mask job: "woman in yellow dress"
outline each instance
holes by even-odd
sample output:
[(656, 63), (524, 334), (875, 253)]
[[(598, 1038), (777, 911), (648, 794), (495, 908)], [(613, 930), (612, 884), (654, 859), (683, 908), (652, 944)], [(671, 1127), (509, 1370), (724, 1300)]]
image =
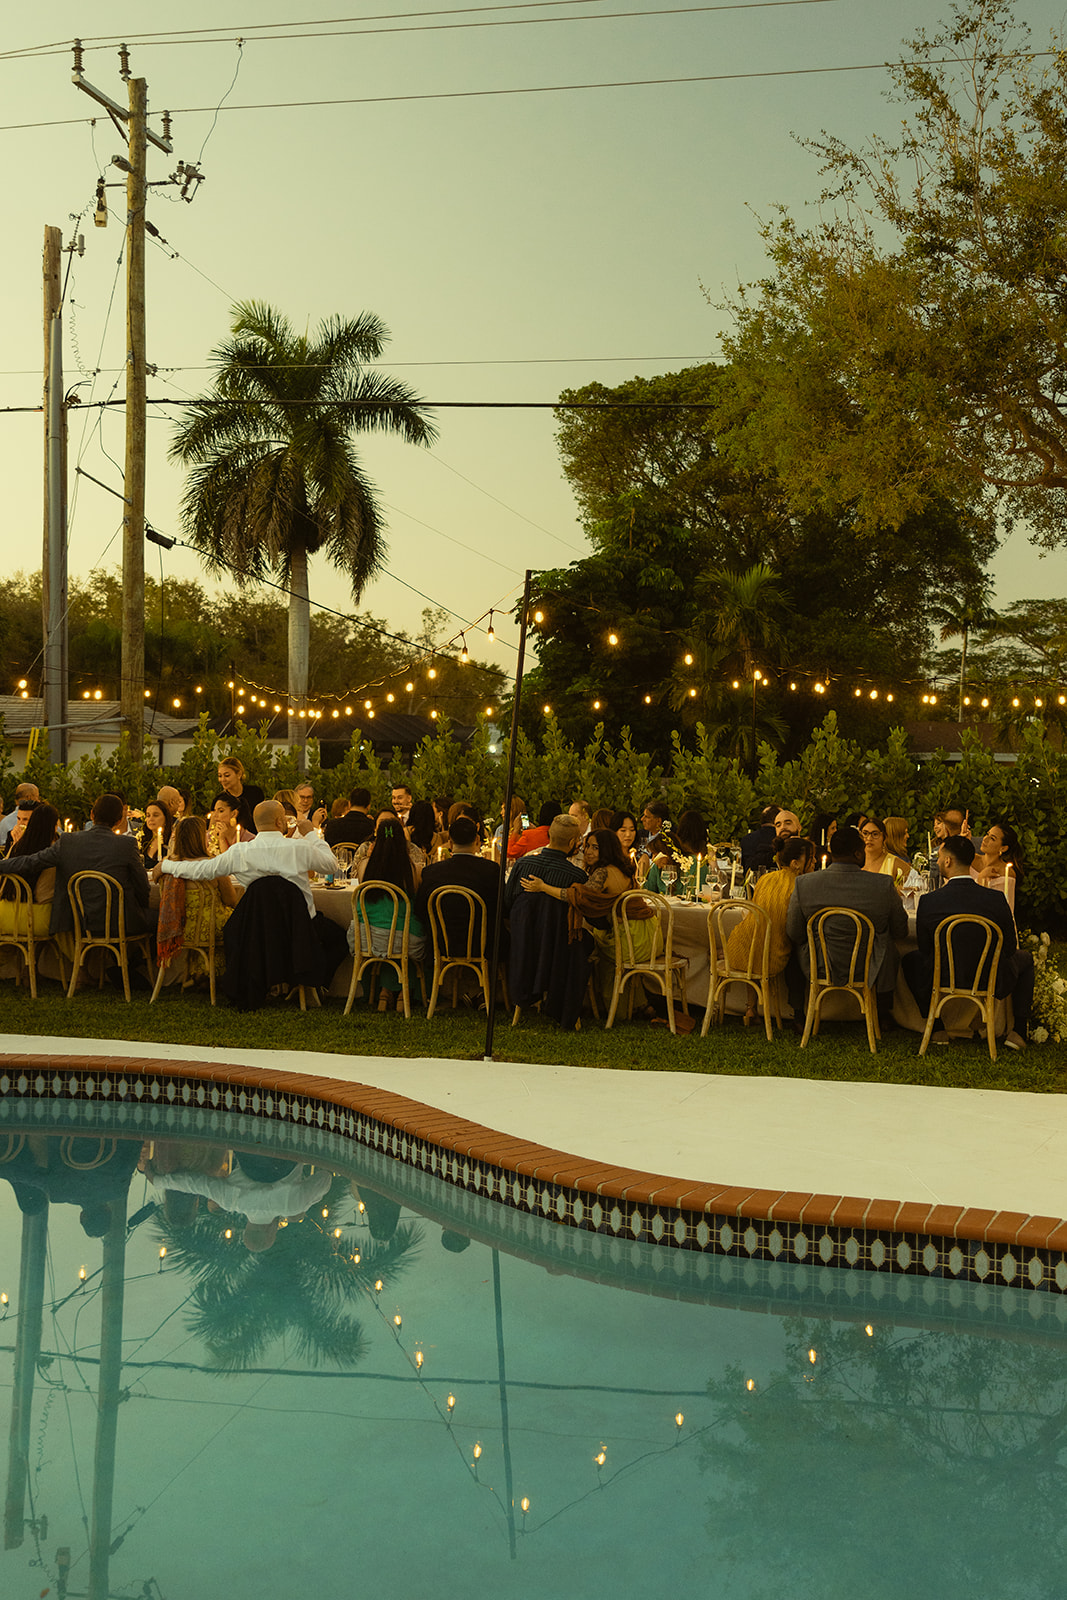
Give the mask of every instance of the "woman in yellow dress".
[[(752, 901), (768, 914), (771, 923), (768, 971), (770, 977), (775, 977), (784, 971), (792, 951), (792, 945), (786, 933), (786, 916), (798, 876), (813, 870), (815, 858), (815, 844), (808, 838), (790, 838), (784, 841), (776, 857), (777, 870), (766, 872), (757, 882)], [(755, 917), (745, 916), (729, 934), (726, 947), (727, 958), (731, 968), (746, 968), (757, 921)], [(748, 990), (749, 1000), (743, 1020), (747, 1028), (756, 1018), (756, 1000), (753, 990)]]
[[(153, 878), (160, 883), (160, 910), (157, 934), (157, 956), (160, 965), (166, 965), (180, 953), (185, 944), (207, 944), (209, 919), (212, 905), (215, 911), (218, 971), (222, 969), (221, 931), (237, 902), (240, 893), (229, 876), (208, 880), (185, 879), (161, 874), (158, 866), (153, 872)], [(197, 815), (180, 819), (174, 826), (171, 844), (171, 858), (180, 861), (205, 859), (210, 855), (205, 820)]]

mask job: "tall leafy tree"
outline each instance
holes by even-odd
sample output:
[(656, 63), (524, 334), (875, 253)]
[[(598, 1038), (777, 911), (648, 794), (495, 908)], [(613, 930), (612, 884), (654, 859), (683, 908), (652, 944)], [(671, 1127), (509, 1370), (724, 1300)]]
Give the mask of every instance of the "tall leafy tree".
[[(309, 641), (308, 560), (320, 550), (347, 576), (356, 600), (384, 557), (384, 523), (376, 492), (355, 454), (354, 433), (387, 431), (415, 444), (430, 445), (436, 436), (427, 408), (408, 386), (365, 365), (379, 359), (388, 334), (380, 319), (368, 312), (352, 320), (334, 316), (321, 322), (314, 337), (296, 332), (286, 318), (267, 304), (251, 301), (235, 305), (230, 337), (211, 352), (214, 375), (211, 393), (192, 404), (171, 445), (171, 456), (191, 469), (181, 508), (185, 529), (211, 572), (232, 574), (240, 584), (274, 575), (289, 589), (289, 702), (296, 712), (307, 702)], [(301, 721), (290, 716), (289, 741), (300, 739)]]
[(762, 228), (770, 261), (766, 278), (745, 288), (733, 305), (734, 333), (724, 342), (736, 376), (731, 442), (738, 465), (771, 465), (794, 509), (855, 504), (862, 526), (898, 525), (939, 495), (1026, 517), (1038, 538), (1051, 547), (1062, 544), (1067, 468), (1067, 302), (1062, 290), (1067, 253), (1067, 55), (1061, 39), (1038, 59), (1010, 0), (955, 0), (943, 25), (906, 42), (904, 59), (891, 70), (894, 93), (907, 107), (895, 139), (872, 138), (856, 149), (829, 135), (808, 142), (825, 178), (817, 222), (807, 225), (781, 209)]

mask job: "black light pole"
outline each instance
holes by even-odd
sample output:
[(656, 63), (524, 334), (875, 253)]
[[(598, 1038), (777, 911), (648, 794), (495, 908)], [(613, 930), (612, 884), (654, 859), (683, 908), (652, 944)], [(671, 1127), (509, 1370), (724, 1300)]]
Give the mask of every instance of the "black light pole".
[(512, 721), (503, 815), (503, 827), (499, 880), (499, 900), (493, 935), (486, 1036), (483, 1059), (491, 1062), (494, 1031), (499, 961), (507, 864), (507, 850), (518, 736), (525, 647), (529, 613), (532, 570), (527, 570), (525, 574), (516, 669)]

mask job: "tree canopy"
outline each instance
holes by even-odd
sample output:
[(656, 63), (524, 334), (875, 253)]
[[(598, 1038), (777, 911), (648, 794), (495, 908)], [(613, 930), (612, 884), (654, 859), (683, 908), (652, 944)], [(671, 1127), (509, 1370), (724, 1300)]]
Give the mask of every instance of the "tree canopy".
[[(551, 706), (571, 734), (587, 734), (599, 719), (661, 747), (673, 727), (690, 728), (698, 718), (732, 749), (752, 722), (735, 707), (734, 677), (759, 665), (772, 679), (761, 699), (768, 735), (785, 715), (797, 738), (823, 714), (817, 695), (777, 687), (797, 677), (852, 676), (884, 691), (921, 676), (934, 602), (942, 593), (968, 595), (982, 588), (982, 566), (996, 546), (988, 526), (971, 508), (931, 496), (923, 512), (864, 534), (852, 506), (795, 511), (770, 470), (748, 471), (721, 447), (716, 416), (736, 395), (731, 369), (707, 364), (650, 379), (634, 378), (611, 390), (598, 383), (564, 393), (557, 417), (561, 456), (594, 548), (592, 557), (538, 576), (535, 592), (544, 618), (535, 635), (539, 664), (530, 697)], [(755, 596), (742, 594), (746, 574)]]
[(956, 0), (944, 25), (906, 42), (907, 55), (890, 73), (906, 112), (895, 140), (874, 137), (856, 150), (829, 133), (808, 141), (825, 177), (817, 221), (806, 226), (782, 209), (762, 227), (770, 262), (766, 278), (742, 289), (731, 307), (735, 326), (723, 344), (733, 364), (734, 392), (720, 419), (739, 467), (770, 466), (790, 506), (802, 512), (851, 505), (861, 528), (899, 527), (940, 499), (970, 506), (975, 514), (1023, 516), (1046, 545), (1062, 544), (1067, 464), (1067, 57), (1060, 43), (1038, 57), (1009, 0)]

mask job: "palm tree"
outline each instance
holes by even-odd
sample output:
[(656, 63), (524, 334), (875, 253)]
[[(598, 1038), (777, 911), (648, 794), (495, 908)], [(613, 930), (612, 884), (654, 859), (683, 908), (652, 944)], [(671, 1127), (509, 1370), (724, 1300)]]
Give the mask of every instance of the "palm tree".
[(355, 455), (352, 433), (385, 430), (416, 444), (431, 445), (437, 436), (425, 406), (405, 384), (364, 366), (378, 359), (389, 334), (378, 317), (365, 312), (352, 321), (333, 316), (320, 324), (314, 339), (297, 333), (279, 312), (254, 300), (234, 306), (232, 335), (212, 352), (214, 376), (211, 394), (193, 402), (170, 448), (172, 458), (192, 468), (181, 505), (184, 527), (211, 573), (231, 572), (240, 584), (274, 575), (289, 591), (289, 742), (298, 742), (307, 728), (297, 716), (307, 699), (309, 630), (308, 557), (321, 550), (350, 579), (354, 601), (382, 562), (384, 525), (375, 491)]
[(934, 624), (939, 626), (939, 636), (942, 642), (958, 636), (961, 640), (959, 689), (957, 721), (962, 724), (966, 665), (970, 635), (973, 630), (987, 631), (995, 626), (999, 620), (997, 614), (990, 604), (986, 593), (982, 592), (967, 598), (955, 600), (931, 608), (930, 616)]

